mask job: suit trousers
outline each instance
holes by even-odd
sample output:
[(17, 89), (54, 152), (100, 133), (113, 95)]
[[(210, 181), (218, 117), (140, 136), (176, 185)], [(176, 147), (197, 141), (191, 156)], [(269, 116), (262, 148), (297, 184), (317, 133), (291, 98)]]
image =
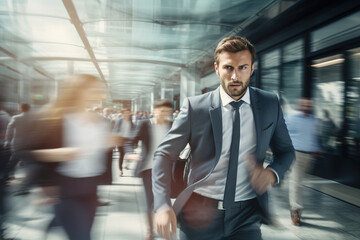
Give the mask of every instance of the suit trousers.
[(123, 167), (122, 167), (124, 159), (125, 154), (125, 150), (123, 146), (119, 146), (118, 148), (119, 154), (119, 170), (122, 171), (123, 171)]
[(292, 210), (302, 209), (303, 208), (302, 203), (301, 186), (307, 172), (309, 172), (313, 166), (314, 159), (312, 153), (308, 153), (304, 152), (296, 151), (296, 161), (293, 162), (293, 166), (292, 166), (290, 175), (289, 176), (289, 198), (290, 206)]
[(100, 177), (76, 178), (71, 178), (62, 176), (59, 178), (61, 187), (60, 194), (60, 201), (55, 207), (55, 217), (59, 224), (64, 228), (69, 240), (91, 240), (91, 230), (96, 211), (97, 201), (97, 185)]
[(153, 212), (154, 198), (152, 190), (152, 169), (150, 169), (143, 171), (141, 174), (142, 180), (143, 178), (143, 183), (145, 192), (147, 208), (147, 213), (151, 213)]
[(0, 144), (0, 239), (2, 238), (4, 230), (4, 226), (7, 207), (5, 204), (6, 202), (7, 191), (6, 184), (8, 180), (8, 175), (7, 168), (9, 161), (11, 153), (9, 149), (5, 149), (1, 143)]
[(262, 239), (260, 227), (261, 213), (260, 207), (256, 199), (252, 199), (244, 201), (237, 202), (235, 206), (226, 210), (218, 209), (218, 201), (213, 199), (207, 198), (197, 194), (194, 192), (184, 207), (178, 218), (180, 225), (180, 240), (206, 240), (210, 239), (215, 240), (228, 240), (232, 239), (241, 240), (260, 240)]

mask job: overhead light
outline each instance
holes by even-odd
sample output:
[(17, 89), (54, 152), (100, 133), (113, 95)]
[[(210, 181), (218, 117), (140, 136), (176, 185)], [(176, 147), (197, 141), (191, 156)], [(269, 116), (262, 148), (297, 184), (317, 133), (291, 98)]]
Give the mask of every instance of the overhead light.
[(312, 67), (316, 67), (319, 68), (328, 66), (333, 65), (344, 62), (345, 59), (343, 58), (340, 58), (336, 59), (320, 63), (311, 65)]

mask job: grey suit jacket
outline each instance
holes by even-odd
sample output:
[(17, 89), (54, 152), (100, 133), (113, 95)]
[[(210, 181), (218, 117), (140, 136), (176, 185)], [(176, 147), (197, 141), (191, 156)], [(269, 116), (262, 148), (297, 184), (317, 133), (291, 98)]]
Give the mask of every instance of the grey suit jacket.
[(27, 134), (28, 136), (30, 129), (35, 126), (33, 126), (34, 117), (32, 113), (28, 112), (24, 113), (23, 113), (13, 116), (7, 127), (5, 140), (7, 143), (11, 143), (12, 150), (15, 151), (22, 149), (26, 145), (27, 145), (26, 141), (28, 141)]
[[(154, 155), (154, 163), (152, 172), (153, 176), (154, 207), (155, 211), (162, 206), (166, 204), (171, 206), (170, 199), (170, 193), (171, 171), (172, 161), (176, 160), (179, 154), (188, 142), (192, 152), (192, 159), (188, 182), (188, 186), (177, 198), (173, 206), (175, 213), (178, 214), (186, 202), (197, 185), (207, 179), (214, 169), (220, 157), (222, 145), (222, 119), (220, 94), (219, 88), (211, 92), (198, 96), (196, 96), (185, 99), (180, 113), (174, 122), (171, 129), (158, 148)], [(250, 87), (251, 106), (253, 111), (256, 129), (256, 137), (257, 141), (256, 152), (256, 159), (259, 164), (263, 163), (269, 145), (273, 152), (273, 161), (269, 166), (277, 172), (281, 180), (295, 158), (294, 149), (285, 123), (278, 99), (276, 95), (262, 90)], [(267, 193), (258, 196), (258, 200), (265, 217), (269, 216), (268, 209)]]

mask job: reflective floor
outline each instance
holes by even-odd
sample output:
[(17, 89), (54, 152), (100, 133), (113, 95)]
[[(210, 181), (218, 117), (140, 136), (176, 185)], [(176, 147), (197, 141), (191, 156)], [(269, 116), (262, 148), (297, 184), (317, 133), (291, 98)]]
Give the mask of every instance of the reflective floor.
[[(289, 215), (288, 193), (286, 181), (279, 187), (271, 190), (270, 198), (273, 211), (275, 215), (276, 223), (275, 227), (262, 226), (263, 240), (320, 240), (324, 239), (331, 240), (349, 240), (360, 239), (360, 208), (356, 206), (325, 194), (313, 188), (317, 184), (328, 181), (323, 179), (312, 178), (305, 182), (304, 192), (303, 226), (297, 227), (292, 225)], [(118, 177), (116, 156), (113, 162), (113, 184), (108, 186), (100, 186), (99, 195), (102, 201), (109, 201), (111, 205), (98, 207), (92, 234), (94, 240), (110, 240), (114, 239), (129, 240), (144, 239), (146, 232), (145, 203), (141, 180), (132, 176), (135, 163), (129, 163), (129, 170), (125, 170), (123, 177)], [(44, 230), (52, 218), (52, 207), (39, 204), (40, 190), (35, 189), (27, 196), (14, 196), (10, 194), (9, 200), (10, 208), (8, 222), (7, 237), (19, 240), (61, 240), (66, 238), (60, 228), (53, 228), (46, 237)], [(17, 186), (10, 186), (10, 192), (14, 190)]]

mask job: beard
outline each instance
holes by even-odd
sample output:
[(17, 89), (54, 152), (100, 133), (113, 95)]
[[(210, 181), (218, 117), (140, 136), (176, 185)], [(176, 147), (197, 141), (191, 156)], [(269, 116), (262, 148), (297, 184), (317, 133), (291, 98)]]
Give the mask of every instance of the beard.
[[(221, 85), (227, 94), (231, 97), (237, 100), (241, 98), (245, 93), (249, 85), (250, 81), (250, 77), (245, 81), (244, 82), (234, 81), (226, 82), (225, 78), (221, 77), (221, 80), (220, 78)], [(235, 87), (231, 87), (229, 86), (233, 84), (239, 84), (239, 86)]]

